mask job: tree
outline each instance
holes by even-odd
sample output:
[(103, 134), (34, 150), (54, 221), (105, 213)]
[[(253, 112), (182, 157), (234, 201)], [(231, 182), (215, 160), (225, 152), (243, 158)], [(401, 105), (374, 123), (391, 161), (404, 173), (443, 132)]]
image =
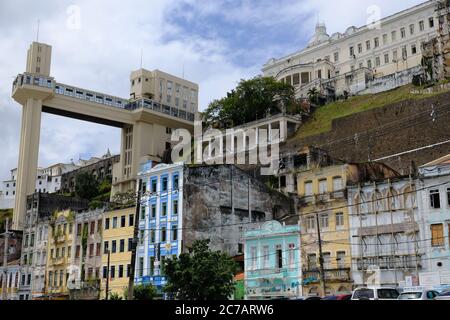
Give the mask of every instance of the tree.
[(312, 87), (314, 88), (309, 89), (307, 93), (309, 99), (311, 103), (318, 103), (319, 92), (317, 88), (316, 87)]
[(164, 273), (167, 278), (167, 284), (164, 291), (179, 299), (186, 300), (226, 300), (234, 291), (235, 287), (233, 276), (236, 269), (236, 262), (231, 259), (226, 253), (218, 252), (212, 252), (209, 248), (209, 240), (195, 241), (186, 254), (182, 253), (178, 258), (166, 259), (163, 268)]
[(110, 299), (111, 300), (115, 301), (119, 300), (122, 300), (122, 297), (117, 293), (113, 292), (112, 294), (111, 292)]
[(278, 81), (272, 77), (263, 77), (259, 76), (249, 80), (241, 80), (237, 87), (229, 93), (224, 98), (212, 101), (203, 114), (203, 118), (206, 127), (222, 129), (229, 128), (260, 119), (264, 118), (269, 114), (277, 114), (284, 111), (295, 110), (292, 106), (296, 106), (294, 87), (289, 84), (283, 83)]
[(99, 185), (96, 179), (92, 174), (85, 172), (86, 173), (81, 173), (76, 176), (76, 179), (75, 194), (79, 197), (83, 199), (91, 200), (98, 195), (98, 189)]
[(134, 300), (153, 300), (157, 295), (157, 291), (155, 287), (153, 285), (149, 284), (144, 284), (146, 285), (139, 285), (134, 287)]

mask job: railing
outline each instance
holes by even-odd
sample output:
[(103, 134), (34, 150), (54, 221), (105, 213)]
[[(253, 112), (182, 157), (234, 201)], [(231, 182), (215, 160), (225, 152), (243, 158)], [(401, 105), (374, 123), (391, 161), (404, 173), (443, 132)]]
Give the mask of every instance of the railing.
[(171, 107), (154, 101), (149, 99), (142, 99), (130, 102), (126, 99), (79, 88), (58, 83), (55, 82), (53, 78), (49, 77), (39, 76), (25, 73), (17, 76), (13, 83), (13, 91), (24, 85), (30, 85), (53, 89), (55, 94), (81, 100), (116, 108), (127, 110), (147, 109), (192, 122), (195, 120), (195, 114), (175, 107)]
[[(339, 268), (335, 269), (325, 269), (324, 271), (325, 275), (325, 279), (328, 281), (350, 281), (351, 279), (350, 272), (351, 268)], [(319, 281), (320, 277), (320, 271), (318, 270), (303, 270), (303, 278), (304, 280), (311, 279), (316, 279), (316, 281)]]
[(51, 261), (54, 266), (59, 265), (65, 264), (66, 260), (66, 258), (64, 257), (60, 257), (58, 258), (52, 258)]

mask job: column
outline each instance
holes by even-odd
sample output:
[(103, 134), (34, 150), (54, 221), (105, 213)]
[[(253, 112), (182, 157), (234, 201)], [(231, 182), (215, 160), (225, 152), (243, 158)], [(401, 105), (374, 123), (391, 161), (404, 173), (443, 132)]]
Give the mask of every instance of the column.
[(15, 204), (13, 216), (13, 228), (16, 230), (22, 230), (24, 226), (24, 219), (26, 212), (26, 206), (27, 196), (34, 193), (35, 189), (38, 161), (40, 133), (42, 106), (42, 100), (29, 98), (23, 106), (22, 113), (21, 135), (20, 139), (19, 156), (16, 193), (15, 198)]

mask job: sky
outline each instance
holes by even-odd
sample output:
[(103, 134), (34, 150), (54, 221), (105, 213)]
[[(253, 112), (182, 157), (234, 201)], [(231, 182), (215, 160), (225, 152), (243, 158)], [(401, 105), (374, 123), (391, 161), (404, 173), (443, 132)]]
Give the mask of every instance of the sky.
[[(27, 49), (32, 41), (36, 40), (39, 19), (39, 41), (53, 46), (51, 75), (59, 82), (127, 98), (129, 94), (129, 73), (141, 66), (141, 51), (143, 67), (150, 70), (157, 69), (182, 77), (183, 73), (185, 78), (200, 85), (200, 110), (204, 109), (212, 100), (220, 98), (237, 85), (241, 79), (247, 79), (259, 74), (263, 64), (273, 57), (281, 57), (304, 48), (314, 32), (315, 24), (319, 21), (326, 23), (328, 34), (343, 32), (351, 25), (360, 26), (364, 25), (377, 14), (384, 17), (422, 2), (421, 0), (338, 0), (149, 0), (107, 0), (53, 1), (1, 0), (0, 5), (0, 154), (0, 181), (9, 178), (9, 170), (17, 168), (21, 119), (21, 106), (11, 98), (11, 85), (15, 76), (25, 71)], [(43, 113), (41, 124), (39, 166), (43, 167), (56, 163), (103, 155), (109, 149), (114, 153), (119, 153), (121, 130)]]

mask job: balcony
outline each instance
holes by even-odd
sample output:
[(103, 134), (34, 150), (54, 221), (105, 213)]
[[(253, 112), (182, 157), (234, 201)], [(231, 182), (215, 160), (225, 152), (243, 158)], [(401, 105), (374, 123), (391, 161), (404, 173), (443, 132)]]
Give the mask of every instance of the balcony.
[[(335, 269), (326, 269), (324, 270), (325, 274), (325, 280), (329, 282), (350, 282), (351, 280), (351, 273), (350, 268), (339, 268)], [(320, 271), (318, 270), (303, 270), (303, 279), (304, 281), (315, 282), (319, 282), (320, 278)]]
[(51, 261), (52, 265), (55, 266), (64, 265), (66, 262), (66, 258), (64, 257), (60, 257), (58, 258), (52, 258)]

